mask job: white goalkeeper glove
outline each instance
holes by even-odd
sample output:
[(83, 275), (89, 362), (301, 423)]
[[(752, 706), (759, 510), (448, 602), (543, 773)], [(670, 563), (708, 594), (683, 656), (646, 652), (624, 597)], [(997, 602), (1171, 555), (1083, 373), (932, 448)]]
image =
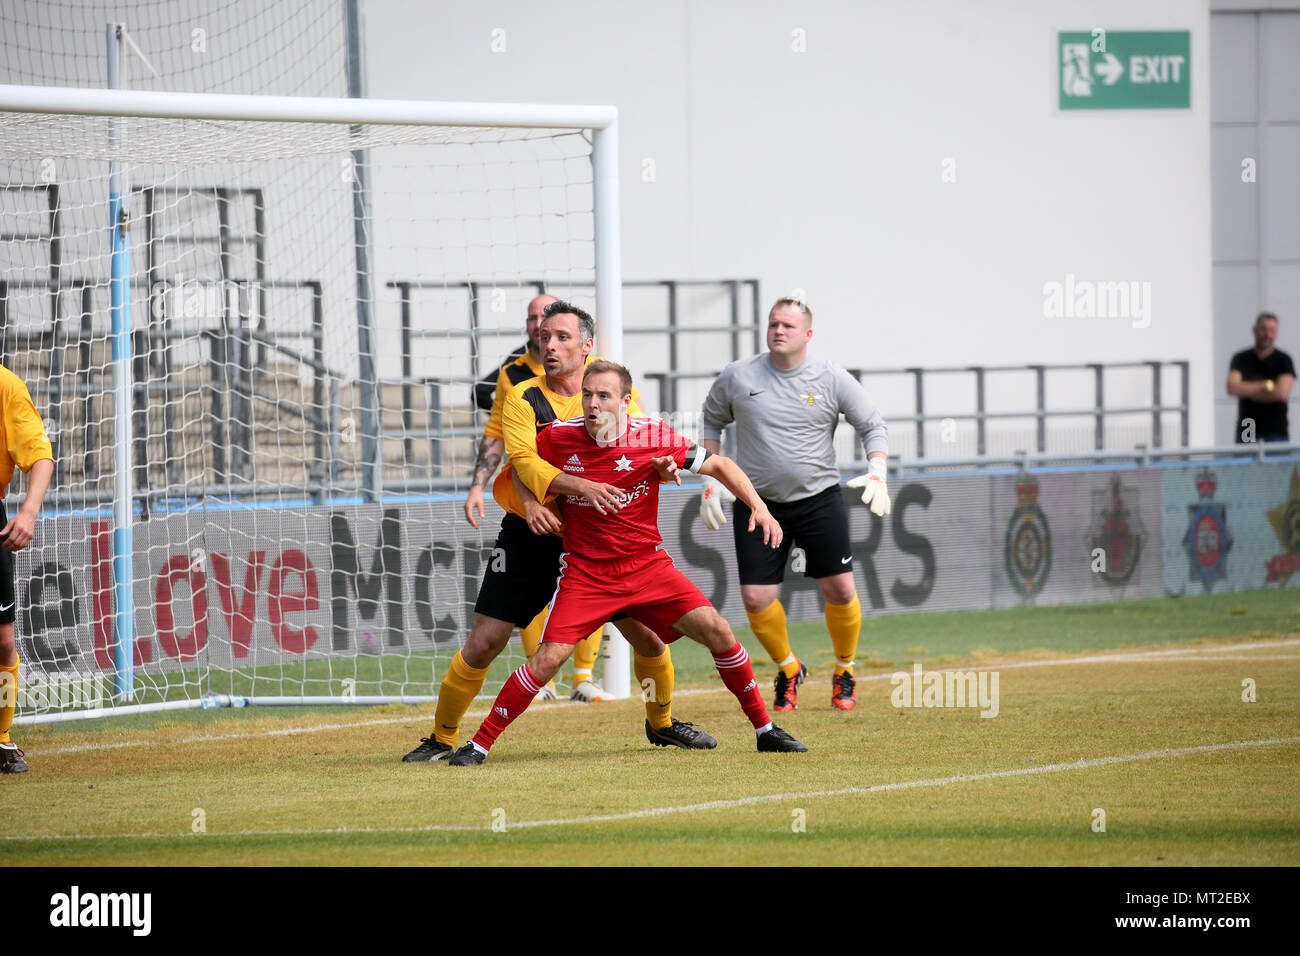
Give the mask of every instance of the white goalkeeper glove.
[(710, 477), (703, 481), (700, 511), (703, 522), (708, 529), (715, 531), (728, 521), (723, 509), (723, 501), (732, 502), (736, 501), (736, 496), (719, 481)]
[(885, 476), (887, 468), (885, 459), (877, 457), (870, 460), (868, 473), (851, 479), (847, 482), (847, 486), (853, 488), (862, 488), (862, 502), (870, 507), (871, 512), (878, 516), (890, 515), (892, 508), (891, 500), (887, 490)]

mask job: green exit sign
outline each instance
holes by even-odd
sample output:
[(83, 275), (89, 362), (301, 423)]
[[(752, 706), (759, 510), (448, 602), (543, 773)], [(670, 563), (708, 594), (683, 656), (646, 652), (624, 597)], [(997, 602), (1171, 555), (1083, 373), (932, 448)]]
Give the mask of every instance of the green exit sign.
[(1058, 32), (1059, 71), (1059, 107), (1064, 110), (1113, 109), (1190, 109), (1190, 33), (1186, 31), (1112, 31), (1095, 29), (1090, 31)]

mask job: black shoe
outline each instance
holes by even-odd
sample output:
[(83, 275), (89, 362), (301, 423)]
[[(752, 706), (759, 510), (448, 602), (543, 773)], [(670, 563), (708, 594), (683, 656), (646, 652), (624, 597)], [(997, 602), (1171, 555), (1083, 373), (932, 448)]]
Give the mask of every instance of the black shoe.
[(0, 744), (0, 773), (7, 773), (14, 774), (27, 772), (29, 767), (25, 760), (23, 751), (11, 744)]
[(757, 748), (759, 752), (807, 752), (808, 748), (802, 743), (794, 738), (777, 726), (773, 725), (770, 729), (757, 737)]
[(652, 728), (648, 720), (644, 723), (648, 742), (660, 747), (675, 746), (687, 749), (714, 749), (717, 745), (717, 740), (707, 733), (696, 728), (690, 723), (671, 718), (671, 723), (669, 727), (657, 730)]
[(775, 681), (775, 688), (774, 709), (779, 712), (794, 711), (797, 707), (797, 691), (808, 675), (807, 667), (800, 662), (799, 670), (793, 678), (788, 677), (779, 669)]
[(454, 752), (452, 747), (438, 741), (433, 737), (421, 738), (420, 745), (403, 757), (401, 762), (421, 762), (442, 760), (447, 758)]
[(475, 747), (471, 741), (453, 753), (448, 760), (448, 766), (473, 766), (482, 764), (486, 760), (486, 755)]

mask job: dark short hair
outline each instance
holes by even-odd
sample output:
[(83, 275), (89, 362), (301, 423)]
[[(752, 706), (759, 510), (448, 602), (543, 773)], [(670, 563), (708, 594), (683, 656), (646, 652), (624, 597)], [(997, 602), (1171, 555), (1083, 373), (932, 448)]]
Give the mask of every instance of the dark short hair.
[(1266, 319), (1271, 319), (1276, 322), (1279, 322), (1278, 317), (1273, 313), (1265, 311), (1260, 313), (1257, 317), (1254, 324), (1257, 326), (1260, 322)]
[(775, 310), (782, 307), (790, 307), (799, 310), (806, 318), (810, 327), (812, 323), (812, 314), (810, 309), (804, 301), (790, 297), (786, 297), (777, 300), (773, 305), (769, 311), (769, 320)]
[(597, 359), (588, 363), (584, 371), (583, 379), (584, 383), (588, 377), (598, 374), (615, 373), (619, 378), (622, 396), (630, 395), (632, 391), (632, 376), (626, 367), (618, 363), (603, 359)]
[(557, 300), (546, 307), (542, 320), (542, 325), (553, 316), (561, 314), (572, 314), (577, 318), (578, 322), (579, 333), (583, 340), (594, 339), (596, 330), (595, 321), (591, 315), (582, 309), (563, 300)]

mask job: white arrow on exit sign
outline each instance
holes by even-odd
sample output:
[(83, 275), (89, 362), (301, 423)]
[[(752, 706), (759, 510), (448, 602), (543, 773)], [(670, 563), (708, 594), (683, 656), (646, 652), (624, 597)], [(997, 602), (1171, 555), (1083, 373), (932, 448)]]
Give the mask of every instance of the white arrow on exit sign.
[(1112, 86), (1120, 79), (1124, 72), (1124, 66), (1113, 53), (1106, 52), (1103, 60), (1094, 66), (1095, 73), (1105, 78), (1105, 85)]

